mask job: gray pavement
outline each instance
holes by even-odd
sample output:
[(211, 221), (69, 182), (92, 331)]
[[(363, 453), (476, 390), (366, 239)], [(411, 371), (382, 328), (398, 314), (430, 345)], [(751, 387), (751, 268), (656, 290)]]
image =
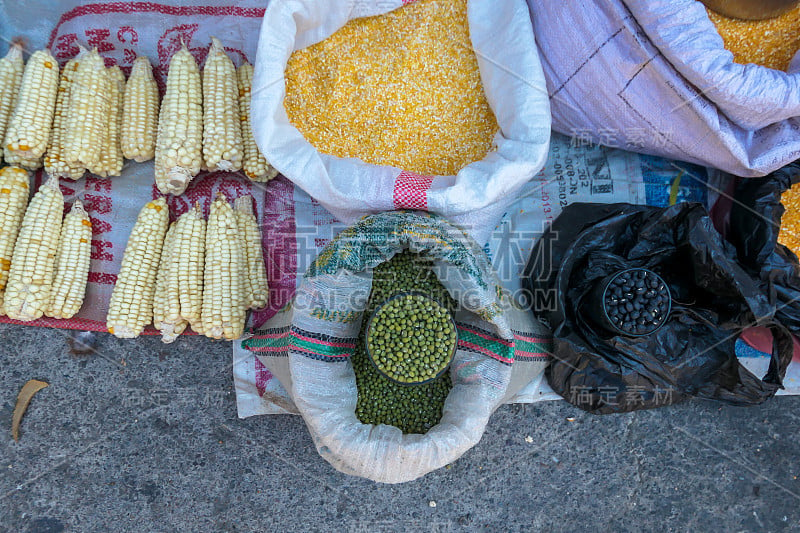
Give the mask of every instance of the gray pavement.
[[(71, 355), (67, 332), (0, 324), (0, 531), (40, 532), (77, 531), (365, 531), (800, 531), (800, 397), (777, 398), (758, 408), (734, 408), (698, 401), (655, 411), (601, 417), (585, 414), (563, 402), (503, 407), (495, 414), (481, 443), (454, 464), (414, 482), (397, 486), (380, 485), (340, 474), (319, 457), (299, 416), (276, 416), (237, 420), (228, 344), (186, 337), (167, 347), (154, 337), (125, 342), (101, 333), (93, 355)], [(51, 386), (38, 393), (23, 420), (21, 440), (14, 444), (9, 431), (16, 393), (29, 378), (45, 379)]]

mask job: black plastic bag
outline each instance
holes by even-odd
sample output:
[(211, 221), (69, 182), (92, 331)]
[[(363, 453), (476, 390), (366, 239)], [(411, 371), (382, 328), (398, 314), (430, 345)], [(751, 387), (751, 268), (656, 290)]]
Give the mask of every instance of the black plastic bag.
[[(552, 388), (571, 403), (587, 411), (600, 414), (631, 411), (669, 405), (693, 397), (712, 399), (735, 405), (751, 405), (763, 402), (781, 388), (783, 376), (792, 356), (792, 339), (787, 329), (774, 318), (775, 307), (763, 292), (760, 282), (736, 263), (736, 248), (722, 239), (701, 204), (681, 204), (667, 208), (616, 204), (574, 204), (567, 207), (537, 243), (523, 276), (523, 284), (530, 293), (533, 312), (554, 330), (554, 354), (546, 375)], [(614, 272), (627, 268), (647, 268), (659, 274), (671, 288), (673, 302), (672, 313), (662, 328), (647, 337), (630, 337), (610, 333), (597, 325), (591, 311), (591, 293), (596, 284)], [(762, 381), (738, 363), (733, 347), (742, 329), (755, 325), (769, 326), (775, 339), (769, 372)]]
[(800, 266), (794, 253), (777, 242), (785, 209), (781, 203), (781, 195), (794, 184), (800, 181), (800, 161), (777, 171), (764, 178), (740, 179), (735, 189), (728, 222), (728, 239), (737, 249), (739, 261), (745, 269), (760, 281), (762, 289), (776, 308), (776, 318), (794, 333), (800, 333)]

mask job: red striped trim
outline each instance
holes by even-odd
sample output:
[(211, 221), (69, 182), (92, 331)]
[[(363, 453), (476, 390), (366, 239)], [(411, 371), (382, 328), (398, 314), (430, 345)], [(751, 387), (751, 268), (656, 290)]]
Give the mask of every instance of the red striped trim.
[(517, 339), (532, 343), (544, 343), (551, 342), (553, 338), (545, 338), (531, 337), (518, 334), (514, 334), (515, 339)]
[(287, 329), (287, 331), (281, 333), (267, 334), (255, 335), (251, 338), (256, 339), (276, 339), (286, 337), (291, 333)]
[(427, 176), (405, 171), (402, 171), (396, 179), (393, 192), (393, 202), (395, 209), (404, 209), (427, 210), (427, 192), (430, 188), (433, 180), (433, 176)]
[(260, 353), (264, 353), (283, 352), (288, 351), (288, 345), (281, 347), (248, 347), (249, 351)]
[(496, 342), (504, 345), (508, 347), (513, 347), (513, 342), (505, 340), (501, 338), (488, 335), (477, 330), (468, 327), (462, 326), (458, 328), (476, 335), (489, 341)]
[(153, 12), (173, 16), (233, 16), (251, 18), (262, 18), (266, 8), (244, 8), (233, 6), (205, 6), (201, 5), (187, 6), (172, 6), (149, 2), (113, 2), (115, 3), (94, 4), (79, 6), (62, 14), (58, 22), (51, 33), (48, 48), (51, 48), (58, 34), (61, 25), (78, 17), (89, 15), (99, 15), (111, 13)]
[[(108, 327), (106, 322), (98, 321), (76, 317), (69, 319), (57, 319), (45, 317), (29, 322), (25, 322), (8, 318), (7, 316), (0, 316), (0, 323), (66, 330), (87, 331), (108, 333)], [(160, 332), (151, 326), (147, 326), (142, 333), (143, 336), (152, 336), (161, 335)], [(182, 335), (196, 336), (198, 334), (188, 328)]]
[(348, 358), (352, 355), (351, 353), (337, 354), (322, 353), (306, 348), (298, 346), (299, 345), (290, 344), (288, 349), (292, 351), (307, 353), (315, 355), (321, 357), (329, 359), (343, 359)]
[(342, 348), (355, 348), (355, 343), (340, 343), (328, 342), (313, 338), (302, 335), (293, 331), (291, 334), (294, 337), (302, 340), (316, 344), (327, 346)]
[(500, 356), (498, 354), (478, 345), (468, 342), (469, 341), (460, 340), (458, 343), (459, 346), (462, 346), (486, 355), (492, 358), (508, 364), (513, 364), (513, 359)]
[(98, 332), (107, 332), (107, 326), (105, 322), (91, 320), (78, 318), (68, 319), (56, 319), (44, 317), (35, 321), (27, 322), (11, 319), (6, 316), (0, 316), (0, 323), (5, 323), (9, 324), (72, 330), (80, 330)]
[(547, 358), (550, 354), (544, 353), (531, 352), (520, 350), (515, 350), (515, 357), (532, 358)]

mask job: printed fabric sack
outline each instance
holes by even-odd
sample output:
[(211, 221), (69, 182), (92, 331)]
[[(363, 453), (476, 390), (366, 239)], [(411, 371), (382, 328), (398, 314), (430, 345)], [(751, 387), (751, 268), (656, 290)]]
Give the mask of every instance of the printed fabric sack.
[(529, 0), (536, 39), (541, 52), (553, 117), (553, 129), (583, 140), (695, 163), (745, 177), (763, 176), (800, 158), (800, 56), (796, 55), (787, 72), (759, 66), (735, 64), (700, 0), (591, 0), (584, 2), (565, 2), (561, 0)]
[(455, 176), (423, 176), (392, 167), (371, 165), (356, 159), (340, 158), (318, 152), (290, 122), (283, 104), (286, 90), (284, 74), (290, 54), (327, 38), (353, 19), (387, 13), (408, 4), (410, 0), (366, 1), (340, 0), (282, 0), (269, 2), (262, 25), (255, 68), (252, 109), (255, 139), (266, 158), (284, 175), (305, 190), (342, 222), (353, 223), (362, 216), (395, 209), (418, 209), (442, 214), (468, 230), (477, 229), (476, 239), (483, 242), (519, 189), (543, 167), (547, 155), (550, 133), (550, 114), (546, 88), (527, 7), (524, 0), (468, 1), (469, 29), (487, 99), (501, 129), (493, 140), (497, 148), (480, 161), (468, 165)]
[[(419, 212), (399, 211), (370, 216), (340, 233), (321, 253), (305, 275), (291, 304), (259, 330), (259, 340), (245, 341), (244, 347), (257, 348), (259, 357), (290, 393), (293, 401), (305, 421), (320, 455), (341, 472), (390, 484), (411, 481), (455, 461), (480, 440), (491, 414), (537, 376), (541, 376), (547, 364), (540, 343), (547, 331), (528, 313), (512, 305), (485, 255), (475, 241), (437, 215)], [(349, 359), (356, 344), (372, 284), (372, 269), (405, 249), (425, 253), (433, 259), (433, 271), (459, 305), (455, 316), (458, 328), (458, 348), (449, 371), (454, 385), (445, 401), (441, 422), (424, 434), (404, 434), (394, 426), (362, 424), (356, 417), (357, 390), (354, 371)]]
[[(754, 405), (766, 401), (779, 390), (792, 356), (792, 336), (776, 314), (776, 305), (764, 293), (758, 279), (750, 275), (736, 260), (736, 250), (721, 238), (702, 204), (684, 203), (665, 208), (619, 204), (576, 204), (569, 205), (539, 241), (525, 270), (523, 282), (533, 295), (554, 294), (555, 304), (540, 310), (542, 319), (553, 329), (554, 351), (546, 376), (553, 390), (579, 408), (597, 414), (617, 413), (663, 406), (694, 398), (710, 399), (733, 405)], [(672, 310), (662, 327), (649, 335), (634, 337), (609, 332), (597, 325), (596, 286), (609, 276), (629, 268), (645, 268), (659, 274), (671, 291)], [(761, 380), (739, 363), (735, 354), (735, 342), (743, 330), (756, 325), (768, 327), (774, 335), (772, 359), (766, 376)]]

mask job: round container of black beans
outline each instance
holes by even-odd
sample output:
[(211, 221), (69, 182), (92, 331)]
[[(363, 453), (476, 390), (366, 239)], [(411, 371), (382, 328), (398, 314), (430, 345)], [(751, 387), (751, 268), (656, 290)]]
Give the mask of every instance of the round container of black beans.
[(668, 286), (662, 278), (654, 272), (644, 268), (633, 268), (620, 271), (607, 277), (597, 285), (592, 294), (591, 310), (596, 322), (610, 332), (632, 337), (645, 336), (654, 333), (667, 322), (671, 309), (671, 294)]

